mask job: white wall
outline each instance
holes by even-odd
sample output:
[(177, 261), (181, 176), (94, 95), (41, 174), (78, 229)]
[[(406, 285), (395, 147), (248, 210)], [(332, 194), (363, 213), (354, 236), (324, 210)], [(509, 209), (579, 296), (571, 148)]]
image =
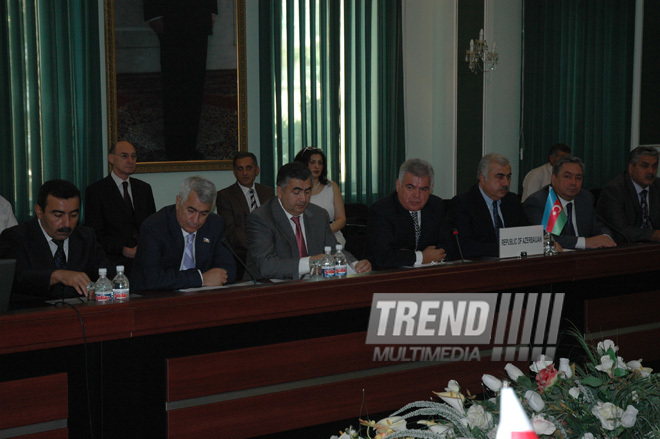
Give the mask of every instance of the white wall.
[[(445, 199), (456, 194), (456, 79), (457, 63), (463, 63), (463, 55), (467, 47), (457, 47), (457, 0), (404, 0), (404, 66), (407, 158), (417, 157), (430, 161), (433, 165), (436, 173), (434, 193)], [(520, 117), (521, 14), (522, 0), (486, 0), (485, 22), (484, 27), (487, 41), (497, 41), (497, 51), (500, 55), (500, 62), (496, 70), (485, 75), (484, 114), (484, 152), (498, 152), (507, 156), (511, 162), (513, 175), (512, 187), (517, 187), (518, 155), (518, 130)], [(473, 121), (477, 124), (483, 121)]]
[(484, 75), (484, 145), (485, 153), (496, 152), (505, 155), (511, 163), (512, 169), (512, 179), (511, 186), (515, 192), (518, 185), (518, 181), (522, 179), (518, 172), (519, 168), (519, 159), (518, 154), (519, 144), (520, 108), (521, 90), (522, 16), (522, 0), (485, 0), (485, 22), (484, 30), (486, 39), (492, 47), (492, 41), (496, 42), (496, 51), (499, 55), (499, 61), (496, 70)]
[(434, 193), (444, 198), (450, 197), (455, 193), (456, 179), (455, 167), (456, 153), (456, 44), (457, 34), (456, 11), (457, 7), (456, 0), (404, 0), (403, 5), (404, 20), (403, 25), (404, 75), (406, 126), (406, 158), (420, 158), (428, 161), (433, 165), (435, 172), (435, 182)]

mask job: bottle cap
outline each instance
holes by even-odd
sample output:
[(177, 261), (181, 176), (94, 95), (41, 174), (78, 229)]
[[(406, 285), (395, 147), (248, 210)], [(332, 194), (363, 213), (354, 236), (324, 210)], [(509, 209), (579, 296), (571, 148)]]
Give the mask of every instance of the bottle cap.
[(340, 244), (336, 244), (336, 246), (335, 247), (337, 251), (341, 251), (343, 248), (344, 247)]
[(331, 246), (326, 246), (325, 245), (324, 250), (326, 253), (331, 251)]
[(99, 268), (98, 272), (100, 276), (105, 276), (107, 273), (107, 269), (105, 268)]
[(120, 265), (116, 266), (116, 271), (118, 272), (122, 272), (124, 271), (124, 267), (123, 265)]

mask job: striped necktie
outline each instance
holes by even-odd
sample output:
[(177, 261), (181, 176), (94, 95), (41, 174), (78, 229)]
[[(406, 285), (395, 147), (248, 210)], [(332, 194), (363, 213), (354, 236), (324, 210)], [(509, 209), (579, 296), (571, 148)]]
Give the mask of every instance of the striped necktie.
[(251, 212), (256, 209), (257, 206), (255, 197), (255, 193), (254, 189), (250, 189), (249, 191), (250, 201), (250, 212)]
[(184, 270), (195, 268), (194, 255), (194, 249), (195, 233), (190, 233), (187, 237), (187, 239), (184, 252), (183, 269)]

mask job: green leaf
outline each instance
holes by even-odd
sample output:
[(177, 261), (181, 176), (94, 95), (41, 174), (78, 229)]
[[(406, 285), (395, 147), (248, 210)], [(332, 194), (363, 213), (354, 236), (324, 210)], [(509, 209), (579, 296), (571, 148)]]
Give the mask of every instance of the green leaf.
[(582, 379), (581, 383), (588, 386), (592, 387), (596, 387), (601, 386), (603, 382), (600, 378), (591, 376), (583, 379)]

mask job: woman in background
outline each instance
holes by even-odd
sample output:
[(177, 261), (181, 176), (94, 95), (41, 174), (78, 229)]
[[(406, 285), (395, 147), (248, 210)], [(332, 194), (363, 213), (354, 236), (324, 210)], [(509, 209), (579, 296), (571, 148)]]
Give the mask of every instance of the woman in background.
[(321, 149), (313, 147), (307, 147), (296, 155), (294, 161), (300, 162), (308, 166), (312, 174), (312, 190), (311, 203), (319, 206), (325, 209), (328, 213), (330, 220), (330, 227), (339, 243), (345, 246), (346, 242), (341, 232), (346, 223), (346, 218), (344, 204), (340, 190), (336, 182), (331, 181), (327, 179), (326, 157)]

